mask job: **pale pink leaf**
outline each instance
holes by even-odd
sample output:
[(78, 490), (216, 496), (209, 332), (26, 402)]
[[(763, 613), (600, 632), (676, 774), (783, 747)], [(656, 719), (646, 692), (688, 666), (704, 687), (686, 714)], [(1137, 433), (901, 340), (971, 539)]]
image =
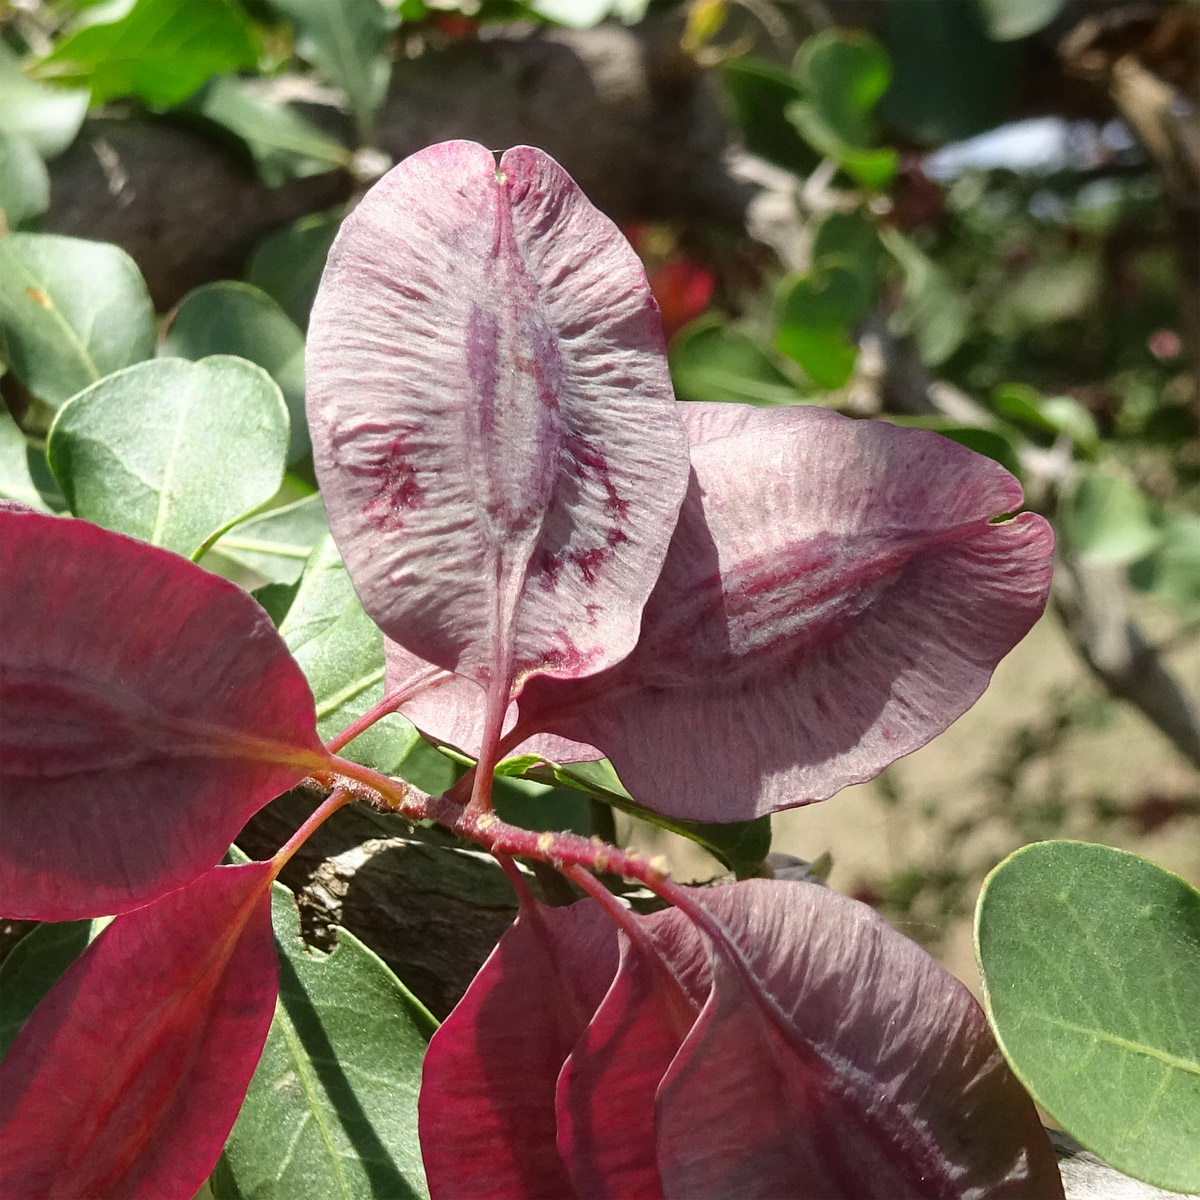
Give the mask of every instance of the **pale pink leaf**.
[(582, 682), (533, 679), (521, 699), (521, 729), (552, 733), (600, 748), (638, 801), (674, 816), (715, 822), (743, 819), (828, 797), (848, 784), (863, 781), (941, 732), (980, 696), (997, 662), (1023, 637), (1044, 608), (1050, 582), (1053, 536), (1045, 520), (1029, 513), (997, 523), (1022, 503), (1019, 483), (999, 465), (933, 433), (849, 419), (816, 407), (762, 410), (732, 405), (681, 405), (692, 441), (693, 477), (660, 581), (646, 607), (639, 646), (621, 665)]
[(278, 975), (270, 912), (271, 863), (213, 868), (186, 887), (115, 920), (67, 971), (26, 1022), (4, 1061), (4, 1087), (0, 1095), (0, 1196), (15, 1200), (190, 1200), (211, 1172), (233, 1124), (262, 1050), (275, 1009)]
[(534, 1200), (569, 1200), (575, 1194), (555, 1146), (555, 1091), (559, 1070), (604, 995), (618, 964), (615, 927), (594, 904), (565, 908), (525, 907), (473, 981), (468, 992), (434, 1036), (426, 1053), (419, 1105), (419, 1125), (423, 1159), (432, 1200), (501, 1200), (517, 1196)]
[(121, 912), (188, 882), (218, 861), (249, 816), (325, 761), (308, 684), (264, 612), (248, 594), (175, 554), (73, 519), (5, 508), (0, 514), (0, 710), (0, 823), (0, 911), (10, 917), (59, 920)]
[(570, 679), (620, 661), (636, 642), (640, 613), (661, 566), (687, 479), (686, 441), (672, 397), (656, 307), (636, 254), (553, 160), (537, 149), (507, 150), (498, 167), (491, 152), (471, 142), (447, 142), (408, 157), (371, 190), (343, 225), (331, 253), (310, 323), (306, 372), (310, 431), (330, 525), (364, 606), (387, 635), (424, 659), (484, 684), (498, 715), (526, 677), (539, 673)]
[(708, 891), (698, 896), (738, 943), (746, 970), (740, 972), (726, 952), (716, 948), (709, 1000), (659, 1088), (657, 1103), (658, 1163), (667, 1198), (733, 1197), (767, 1200), (782, 1196), (818, 1196), (836, 1200), (895, 1200), (941, 1197), (947, 1200), (1050, 1200), (1063, 1194), (1055, 1157), (1032, 1102), (1004, 1063), (981, 1009), (962, 984), (865, 906), (809, 883), (754, 880)]

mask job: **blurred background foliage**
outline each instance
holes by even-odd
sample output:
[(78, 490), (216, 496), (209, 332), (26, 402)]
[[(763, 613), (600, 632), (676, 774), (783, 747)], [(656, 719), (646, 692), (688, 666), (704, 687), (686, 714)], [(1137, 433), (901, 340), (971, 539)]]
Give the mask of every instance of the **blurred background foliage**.
[[(777, 824), (776, 847), (812, 858), (832, 848), (836, 884), (876, 903), (934, 944), (968, 908), (982, 871), (1015, 844), (1064, 832), (1143, 847), (1152, 832), (1183, 847), (1170, 863), (1194, 876), (1200, 868), (1200, 725), (1196, 686), (1200, 663), (1200, 4), (1188, 0), (13, 0), (0, 0), (0, 366), (0, 494), (61, 506), (41, 454), (49, 419), (77, 384), (46, 385), (28, 365), (29, 326), (14, 298), (31, 262), (73, 296), (107, 284), (53, 234), (117, 244), (133, 257), (157, 314), (158, 352), (190, 358), (236, 352), (268, 369), (294, 416), (289, 479), (264, 522), (296, 551), (273, 561), (235, 529), (209, 564), (285, 589), (322, 531), (303, 427), (302, 333), (325, 256), (342, 214), (394, 160), (443, 137), (546, 147), (618, 222), (644, 259), (661, 306), (679, 397), (769, 405), (810, 403), (935, 429), (1003, 462), (1024, 481), (1029, 504), (1054, 520), (1061, 552), (1048, 632), (1035, 633), (1031, 676), (1005, 676), (998, 701), (925, 772), (903, 762), (844, 809), (856, 831), (798, 811)], [(859, 854), (863, 824), (896, 852)], [(944, 771), (946, 755), (971, 761), (969, 774)]]

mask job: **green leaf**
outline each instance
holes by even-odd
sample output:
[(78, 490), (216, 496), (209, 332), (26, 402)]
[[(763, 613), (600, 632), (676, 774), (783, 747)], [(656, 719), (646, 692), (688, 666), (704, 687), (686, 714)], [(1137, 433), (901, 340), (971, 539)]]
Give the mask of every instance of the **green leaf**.
[(638, 805), (623, 787), (608, 760), (563, 765), (543, 762), (525, 767), (523, 777), (536, 781), (580, 790), (604, 804), (689, 839), (713, 855), (739, 878), (749, 877), (758, 870), (770, 849), (771, 829), (769, 816), (747, 821), (723, 823), (687, 821), (667, 817)]
[[(93, 102), (100, 103), (117, 97), (135, 95), (150, 104), (167, 107), (183, 101), (212, 76), (255, 66), (258, 57), (249, 20), (233, 0), (137, 0), (131, 5), (107, 6), (60, 40), (36, 66), (40, 77), (68, 84), (81, 84), (91, 88)], [(98, 19), (116, 12), (116, 19)]]
[(273, 923), (280, 960), (280, 994), (270, 1032), (244, 1104), (211, 1182), (214, 1200), (295, 1200), (299, 1197), (320, 1197), (324, 1200), (402, 1200), (427, 1196), (417, 1131), (417, 1103), (423, 1054), (437, 1022), (373, 951), (347, 931), (339, 930), (337, 947), (328, 957), (310, 953), (301, 941), (295, 903), (289, 891), (275, 883), (272, 898)]
[[(319, 735), (326, 742), (382, 700), (384, 683), (383, 634), (363, 610), (331, 537), (325, 537), (312, 553), (295, 597), (279, 630), (305, 674), (315, 696)], [(395, 714), (384, 717), (341, 751), (346, 757), (392, 775), (401, 773), (401, 764), (420, 739), (410, 723)]]
[(6, 408), (0, 405), (0, 498), (14, 500), (45, 511), (49, 509), (32, 478), (29, 467), (29, 446), (26, 438)]
[(1134, 485), (1121, 478), (1095, 468), (1082, 473), (1073, 491), (1066, 499), (1060, 514), (1060, 521), (1065, 541), (1077, 552), (1097, 562), (1127, 565), (1146, 555), (1157, 546), (1161, 538), (1161, 518), (1147, 497)]
[(240, 358), (217, 356), (195, 363), (170, 358), (141, 363), (107, 377), (64, 404), (51, 428), (46, 449), (50, 465), (75, 515), (195, 559), (227, 527), (272, 498), (283, 477), (289, 418), (277, 385), (263, 369)]
[(54, 408), (106, 375), (152, 356), (155, 334), (153, 306), (140, 271), (128, 254), (113, 245), (48, 234), (18, 233), (0, 241), (0, 351), (5, 351), (11, 368), (33, 394)]
[(999, 41), (1008, 41), (1026, 37), (1045, 27), (1062, 9), (1063, 0), (980, 0), (981, 11), (990, 36)]
[(669, 352), (670, 367), (675, 389), (680, 399), (691, 400), (747, 403), (762, 406), (795, 404), (803, 398), (795, 386), (752, 338), (728, 326), (717, 316), (705, 316), (687, 326), (673, 339)]
[(1096, 450), (1099, 440), (1099, 433), (1094, 419), (1087, 409), (1070, 397), (1046, 397), (1032, 387), (1017, 383), (1009, 383), (997, 388), (993, 398), (993, 406), (997, 412), (1015, 421), (1055, 435), (1064, 434), (1086, 451)]
[(1149, 555), (1131, 565), (1129, 574), (1132, 584), (1141, 590), (1153, 592), (1189, 617), (1200, 613), (1200, 516), (1189, 514), (1173, 514), (1165, 519), (1161, 529), (1161, 541)]
[(22, 70), (18, 57), (0, 40), (0, 127), (8, 136), (28, 140), (43, 157), (50, 158), (64, 150), (74, 139), (84, 119), (89, 103), (88, 89), (68, 90), (41, 85), (28, 78)]
[(589, 837), (593, 832), (591, 800), (581, 790), (537, 782), (533, 779), (497, 774), (493, 784), (493, 801), (496, 813), (503, 820), (534, 832), (567, 831)]
[(247, 277), (250, 282), (272, 297), (300, 328), (305, 328), (330, 248), (340, 226), (343, 214), (340, 209), (333, 212), (313, 214), (263, 239), (256, 248), (249, 263)]
[(338, 0), (337, 4), (325, 0), (271, 0), (271, 4), (292, 24), (296, 32), (298, 52), (315, 65), (345, 93), (358, 125), (361, 141), (368, 142), (374, 117), (385, 96), (390, 76), (390, 64), (382, 52), (388, 28), (388, 19), (380, 0)]
[(291, 179), (349, 167), (352, 157), (349, 151), (285, 104), (254, 94), (245, 82), (229, 77), (220, 77), (211, 80), (188, 104), (188, 108), (228, 130), (244, 141), (254, 158), (263, 182), (270, 186), (278, 186)]
[(871, 112), (891, 81), (891, 66), (885, 49), (871, 36), (861, 32), (827, 29), (808, 39), (797, 53), (794, 70), (804, 98), (788, 105), (785, 113), (806, 140), (823, 155), (833, 158), (850, 174), (867, 187), (878, 189), (888, 186), (898, 165), (898, 153), (890, 148), (871, 148), (878, 133)]
[(1062, 841), (1033, 844), (1008, 857), (986, 880), (976, 911), (976, 951), (983, 979), (986, 1008), (1004, 1054), (1034, 1098), (1081, 1144), (1122, 1172), (1167, 1190), (1200, 1192), (1200, 919), (1200, 893), (1183, 880), (1135, 855), (1104, 846)]
[(213, 550), (256, 572), (273, 583), (290, 584), (300, 579), (312, 551), (329, 532), (323, 503), (319, 495), (315, 494), (236, 524), (214, 544)]
[(787, 105), (801, 98), (800, 88), (789, 72), (775, 64), (746, 56), (722, 65), (722, 76), (727, 96), (747, 151), (799, 176), (805, 177), (818, 165), (819, 157), (784, 114)]
[(43, 212), (49, 207), (50, 191), (49, 176), (44, 162), (32, 143), (26, 139), (0, 134), (0, 231), (7, 227), (10, 231)]
[(896, 229), (886, 228), (880, 230), (881, 241), (899, 264), (904, 276), (904, 303), (894, 315), (891, 324), (895, 333), (913, 337), (922, 360), (930, 366), (937, 366), (951, 356), (963, 341), (968, 329), (969, 311), (965, 302), (941, 269), (910, 240)]
[(234, 355), (248, 360), (265, 369), (279, 386), (289, 412), (290, 430), (287, 458), (289, 465), (303, 459), (310, 451), (304, 402), (304, 334), (271, 297), (252, 285), (234, 281), (221, 281), (199, 287), (185, 296), (173, 313), (159, 347), (159, 355), (196, 361), (212, 355)]
[(777, 303), (779, 323), (776, 336), (776, 347), (797, 362), (815, 383), (826, 388), (838, 388), (845, 384), (853, 372), (857, 356), (857, 346), (851, 336), (851, 329), (869, 310), (874, 296), (868, 282), (851, 264), (827, 255), (819, 265), (808, 272), (791, 276), (781, 284)]
[(92, 924), (91, 919), (67, 922), (43, 923), (22, 938), (0, 965), (0, 1056), (5, 1053), (36, 1006), (57, 981), (61, 974), (87, 946)]
[(1012, 100), (1023, 77), (1015, 45), (993, 41), (985, 30), (978, 4), (954, 0), (905, 0), (887, 6), (878, 29), (893, 66), (893, 82), (879, 105), (880, 116), (901, 133), (921, 143), (936, 145), (967, 138), (1000, 125), (1008, 116)]

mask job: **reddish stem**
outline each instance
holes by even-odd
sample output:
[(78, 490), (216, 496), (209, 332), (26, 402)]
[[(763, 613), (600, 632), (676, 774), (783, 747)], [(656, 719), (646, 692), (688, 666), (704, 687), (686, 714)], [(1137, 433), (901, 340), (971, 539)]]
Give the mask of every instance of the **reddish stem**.
[(384, 717), (393, 713), (421, 692), (439, 685), (452, 677), (452, 673), (431, 666), (411, 680), (408, 686), (388, 695), (333, 738), (326, 747), (331, 754), (335, 754), (351, 741)]
[(334, 813), (355, 799), (353, 791), (345, 788), (336, 788), (312, 813), (270, 860), (273, 864), (272, 879), (276, 878), (283, 868), (296, 852), (318, 827)]

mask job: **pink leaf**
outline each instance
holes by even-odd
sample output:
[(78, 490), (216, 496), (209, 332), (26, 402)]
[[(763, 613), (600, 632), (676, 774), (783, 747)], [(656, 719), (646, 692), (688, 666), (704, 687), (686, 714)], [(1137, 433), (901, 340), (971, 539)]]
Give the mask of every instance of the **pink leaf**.
[(115, 920), (61, 978), (24, 1026), (4, 1060), (4, 1089), (0, 1096), (0, 1196), (13, 1200), (190, 1200), (214, 1167), (254, 1072), (274, 1013), (278, 976), (270, 914), (271, 863), (213, 868), (186, 887)]
[(562, 909), (525, 908), (503, 937), (462, 1000), (433, 1037), (425, 1058), (419, 1108), (420, 1139), (432, 1200), (517, 1197), (567, 1200), (575, 1194), (555, 1147), (555, 1086), (561, 1066), (591, 1017), (617, 967), (617, 942), (614, 928), (596, 906), (587, 903)]
[[(483, 727), (482, 692), (475, 682), (463, 676), (442, 673), (401, 707), (404, 716), (432, 741), (454, 747), (465, 754), (477, 757), (482, 747)], [(385, 636), (386, 688), (387, 693), (407, 692), (412, 684), (427, 678), (432, 665)], [(549, 734), (528, 738), (522, 748), (524, 753), (539, 754), (551, 762), (568, 763), (594, 760), (603, 757), (595, 748)], [(508, 705), (502, 729), (505, 734), (514, 727), (518, 714), (517, 701)]]
[(422, 658), (475, 680), (488, 691), (493, 727), (524, 679), (536, 673), (572, 678), (600, 670), (624, 658), (636, 642), (640, 613), (661, 566), (687, 479), (686, 442), (672, 398), (657, 311), (637, 255), (551, 158), (527, 146), (508, 150), (497, 167), (491, 152), (471, 142), (447, 142), (409, 157), (375, 186), (344, 224), (329, 259), (310, 324), (307, 369), (310, 430), (331, 528), (366, 609), (389, 636)]
[(667, 1198), (814, 1196), (858, 1200), (942, 1197), (958, 1200), (1048, 1200), (1063, 1195), (1055, 1158), (1031, 1101), (1005, 1065), (979, 1007), (961, 983), (866, 907), (814, 884), (754, 880), (702, 893), (703, 904), (732, 932), (748, 969), (740, 973), (724, 951), (716, 951), (709, 1000), (659, 1088), (657, 1103), (658, 1161)]
[(186, 883), (218, 861), (249, 816), (322, 763), (326, 756), (316, 733), (313, 701), (307, 683), (262, 609), (243, 591), (174, 554), (75, 520), (7, 509), (0, 511), (0, 703), (4, 730), (0, 746), (0, 818), (5, 832), (0, 855), (0, 911), (11, 917), (58, 920), (120, 912)]
[(621, 665), (583, 682), (534, 679), (521, 698), (521, 727), (596, 746), (611, 758), (624, 783), (639, 801), (674, 816), (715, 822), (742, 819), (825, 798), (849, 784), (863, 781), (941, 732), (981, 695), (997, 662), (1028, 631), (1043, 609), (1050, 581), (1053, 536), (1046, 522), (1032, 513), (994, 524), (1022, 503), (1018, 482), (995, 463), (929, 432), (847, 419), (817, 407), (762, 410), (733, 405), (681, 404), (692, 442), (693, 479), (660, 581), (647, 605), (638, 648)]

